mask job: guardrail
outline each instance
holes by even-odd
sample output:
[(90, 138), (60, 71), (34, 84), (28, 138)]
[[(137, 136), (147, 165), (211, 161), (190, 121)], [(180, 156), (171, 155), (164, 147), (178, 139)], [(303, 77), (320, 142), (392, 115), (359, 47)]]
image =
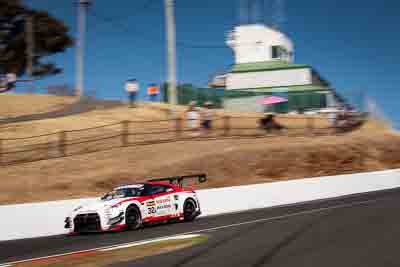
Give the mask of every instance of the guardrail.
[(201, 140), (244, 137), (251, 138), (282, 136), (301, 136), (335, 134), (351, 130), (363, 123), (365, 116), (358, 119), (360, 123), (348, 126), (332, 127), (326, 118), (311, 116), (283, 116), (276, 116), (279, 123), (286, 126), (284, 130), (274, 130), (268, 131), (260, 128), (258, 124), (261, 116), (242, 116), (238, 117), (232, 116), (219, 116), (214, 119), (212, 130), (194, 130), (189, 128), (185, 120), (181, 118), (168, 120), (146, 121), (126, 121), (84, 129), (64, 131), (33, 136), (14, 138), (0, 138), (0, 165), (4, 166), (48, 159), (59, 158), (106, 150), (121, 147), (136, 146), (171, 142), (193, 140)]

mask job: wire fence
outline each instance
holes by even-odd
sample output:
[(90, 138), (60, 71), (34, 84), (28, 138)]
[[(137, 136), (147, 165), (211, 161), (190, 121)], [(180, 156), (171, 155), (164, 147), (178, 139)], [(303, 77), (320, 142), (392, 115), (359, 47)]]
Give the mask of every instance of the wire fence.
[(18, 138), (0, 138), (0, 165), (4, 166), (83, 154), (123, 147), (157, 144), (180, 141), (234, 138), (242, 137), (251, 138), (283, 136), (331, 135), (350, 131), (362, 125), (366, 118), (365, 114), (352, 115), (350, 123), (335, 127), (327, 118), (314, 116), (289, 116), (281, 115), (276, 117), (277, 122), (285, 127), (280, 130), (266, 129), (259, 126), (261, 116), (236, 117), (232, 116), (222, 116), (214, 118), (211, 129), (192, 129), (187, 121), (181, 118), (168, 120), (148, 121), (126, 121), (85, 129), (64, 131), (34, 136)]

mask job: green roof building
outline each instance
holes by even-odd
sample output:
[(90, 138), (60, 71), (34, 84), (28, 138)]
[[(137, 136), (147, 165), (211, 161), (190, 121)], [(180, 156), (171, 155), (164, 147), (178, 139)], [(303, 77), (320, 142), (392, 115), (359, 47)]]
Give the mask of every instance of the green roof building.
[(270, 95), (278, 95), (288, 99), (288, 103), (277, 104), (272, 107), (266, 107), (272, 111), (283, 113), (311, 109), (322, 109), (327, 107), (336, 106), (337, 99), (336, 94), (327, 81), (323, 79), (315, 69), (308, 65), (294, 63), (294, 46), (292, 41), (283, 33), (265, 25), (255, 24), (238, 26), (228, 34), (227, 43), (234, 51), (235, 62), (226, 73), (214, 76), (208, 84), (212, 87), (225, 87), (224, 105), (225, 109), (233, 111), (254, 111), (263, 112), (267, 108), (256, 103), (258, 99)]

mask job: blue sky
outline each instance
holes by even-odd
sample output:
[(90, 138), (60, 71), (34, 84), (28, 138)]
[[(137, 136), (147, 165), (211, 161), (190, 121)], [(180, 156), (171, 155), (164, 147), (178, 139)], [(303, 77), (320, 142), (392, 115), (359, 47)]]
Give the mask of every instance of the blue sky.
[[(332, 1), (310, 0), (304, 1), (286, 0), (284, 30), (293, 39), (296, 49), (296, 62), (312, 65), (341, 93), (351, 98), (357, 96), (361, 90), (378, 101), (388, 116), (400, 123), (400, 116), (396, 117), (398, 106), (400, 77), (399, 72), (400, 52), (400, 37), (398, 27), (400, 23), (400, 1), (394, 0), (338, 0)], [(163, 0), (140, 0), (121, 0), (117, 1), (95, 0), (88, 18), (88, 28), (86, 54), (86, 88), (96, 90), (98, 96), (105, 98), (122, 98), (124, 95), (123, 86), (126, 79), (135, 78), (141, 82), (142, 89), (150, 83), (162, 82), (166, 79), (165, 60), (165, 45)], [(210, 74), (227, 68), (233, 61), (233, 53), (224, 43), (225, 33), (239, 23), (239, 6), (236, 0), (206, 0), (200, 1), (184, 0), (176, 0), (177, 39), (178, 43), (186, 42), (186, 47), (178, 46), (178, 81), (189, 82), (202, 86), (206, 84)], [(71, 35), (76, 36), (76, 7), (73, 0), (25, 0), (32, 7), (46, 10), (63, 21), (71, 27)], [(73, 48), (52, 58), (65, 69), (63, 74), (40, 81), (39, 86), (67, 83), (74, 85), (74, 66), (75, 52)], [(198, 49), (187, 47), (191, 45), (210, 46), (206, 49)], [(267, 8), (259, 13), (267, 15), (272, 12)]]

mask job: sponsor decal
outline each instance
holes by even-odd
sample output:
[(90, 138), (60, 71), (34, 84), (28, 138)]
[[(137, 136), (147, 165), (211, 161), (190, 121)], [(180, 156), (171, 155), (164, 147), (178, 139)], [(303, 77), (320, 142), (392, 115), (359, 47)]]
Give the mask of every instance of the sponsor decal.
[(154, 200), (150, 201), (149, 201), (145, 204), (149, 207), (157, 205), (156, 204)]
[(169, 198), (165, 198), (163, 199), (159, 199), (156, 201), (158, 205), (159, 204), (167, 203), (171, 202), (171, 199)]
[(171, 208), (171, 204), (167, 204), (158, 206), (157, 207), (158, 210), (163, 209), (170, 209)]

